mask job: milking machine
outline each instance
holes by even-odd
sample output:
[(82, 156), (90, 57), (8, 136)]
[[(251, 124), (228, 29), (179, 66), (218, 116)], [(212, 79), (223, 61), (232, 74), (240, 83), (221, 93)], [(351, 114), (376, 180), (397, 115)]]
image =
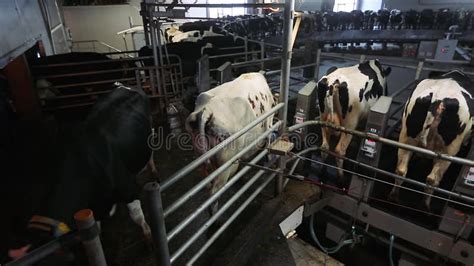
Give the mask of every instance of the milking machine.
[[(320, 179), (310, 182), (321, 187), (321, 193), (311, 197), (285, 220), (282, 224), (295, 226), (286, 226), (283, 233), (289, 237), (294, 236), (294, 231), (302, 222), (303, 218), (313, 218), (322, 213), (327, 219), (319, 219), (318, 225), (326, 224), (325, 237), (338, 244), (331, 248), (323, 247), (317, 237), (313, 225), (310, 220), (309, 229), (313, 240), (324, 252), (331, 253), (336, 252), (344, 245), (354, 245), (363, 241), (364, 236), (376, 237), (380, 241), (386, 244), (389, 249), (388, 253), (392, 264), (394, 248), (401, 253), (398, 263), (410, 262), (415, 258), (423, 260), (432, 260), (434, 256), (426, 256), (426, 250), (430, 251), (449, 260), (458, 262), (468, 265), (474, 265), (474, 247), (471, 243), (473, 234), (471, 217), (473, 213), (472, 206), (474, 199), (474, 167), (468, 166), (463, 166), (452, 191), (448, 191), (438, 188), (433, 188), (444, 196), (447, 202), (441, 215), (441, 221), (437, 227), (429, 228), (419, 225), (376, 207), (374, 203), (378, 200), (373, 192), (375, 182), (381, 182), (391, 186), (394, 181), (388, 181), (378, 178), (378, 174), (398, 178), (403, 178), (379, 168), (381, 156), (382, 144), (398, 146), (398, 142), (383, 138), (390, 112), (392, 98), (383, 96), (370, 110), (364, 132), (342, 130), (353, 133), (362, 138), (356, 159), (342, 158), (353, 163), (355, 170), (344, 170), (351, 173), (349, 189), (340, 188), (320, 182)], [(423, 183), (407, 178), (404, 182), (416, 185), (421, 188), (427, 186)], [(468, 160), (474, 157), (474, 144), (467, 156)], [(317, 165), (323, 164), (320, 160), (298, 157), (311, 161)], [(431, 152), (415, 147), (410, 149), (427, 154)], [(306, 177), (295, 178), (301, 181), (307, 181), (312, 179)], [(419, 248), (407, 247), (406, 243), (413, 244)], [(336, 156), (334, 152), (327, 153)], [(328, 178), (334, 178), (330, 173)], [(392, 205), (403, 206), (397, 203)], [(430, 155), (435, 157), (440, 155)]]
[[(454, 241), (458, 240), (461, 238), (472, 242), (474, 238), (472, 226), (474, 211), (472, 208), (466, 208), (465, 206), (453, 203), (447, 203), (444, 208), (442, 218), (439, 226), (439, 230), (449, 234), (455, 236)], [(474, 167), (467, 166), (463, 166), (459, 173), (459, 174), (452, 190), (454, 192), (469, 196), (474, 197)], [(474, 145), (471, 144), (470, 150), (468, 153), (467, 158), (474, 158)]]

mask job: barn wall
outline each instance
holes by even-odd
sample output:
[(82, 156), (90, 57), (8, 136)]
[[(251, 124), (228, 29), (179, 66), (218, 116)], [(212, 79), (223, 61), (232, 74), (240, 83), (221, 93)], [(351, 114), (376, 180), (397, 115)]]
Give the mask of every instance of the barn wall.
[(461, 8), (470, 9), (474, 9), (474, 0), (384, 0), (383, 3), (386, 8), (390, 9), (397, 8), (395, 9), (406, 10), (412, 9), (417, 10), (430, 9), (437, 10), (441, 8), (450, 8), (451, 10), (455, 10)]
[[(126, 50), (124, 41), (121, 35), (115, 34), (118, 32), (129, 28), (129, 17), (132, 17), (133, 23), (136, 25), (142, 25), (142, 20), (139, 14), (139, 8), (129, 5), (108, 5), (104, 6), (73, 6), (63, 7), (63, 12), (66, 26), (70, 29), (71, 35), (73, 41), (98, 40), (106, 43), (120, 50)], [(132, 49), (132, 40), (127, 36), (127, 45), (131, 51)], [(104, 50), (100, 50), (100, 52), (108, 52)]]
[(20, 55), (35, 44), (40, 39), (43, 43), (46, 54), (52, 54), (53, 52), (47, 29), (45, 24), (38, 0), (0, 0), (0, 37), (1, 41), (0, 50), (0, 68), (2, 68), (10, 61)]

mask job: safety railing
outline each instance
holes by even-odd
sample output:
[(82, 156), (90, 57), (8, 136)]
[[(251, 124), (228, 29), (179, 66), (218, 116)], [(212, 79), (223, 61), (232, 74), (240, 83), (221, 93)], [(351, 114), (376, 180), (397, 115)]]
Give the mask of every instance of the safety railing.
[[(128, 86), (136, 86), (148, 92), (151, 98), (164, 98), (165, 100), (181, 96), (184, 89), (181, 59), (175, 55), (169, 55), (168, 59), (172, 61), (165, 65), (161, 66), (139, 66), (145, 64), (146, 61), (153, 60), (153, 57), (143, 57), (127, 58), (68, 63), (40, 65), (32, 66), (32, 72), (36, 80), (44, 79), (49, 81), (54, 84), (45, 89), (57, 91), (59, 94), (40, 99), (45, 103), (45, 108), (52, 111), (60, 109), (66, 109), (91, 105), (95, 102), (97, 96), (110, 92), (113, 87), (111, 85), (115, 82), (120, 82)], [(160, 74), (160, 84), (155, 83), (153, 77), (156, 72)], [(64, 74), (50, 74), (55, 72), (59, 67)], [(157, 86), (164, 88), (164, 93), (158, 93)], [(55, 80), (60, 82), (55, 85)], [(70, 68), (69, 72), (64, 70)], [(100, 70), (89, 70), (94, 68)], [(88, 91), (83, 89), (88, 87)]]
[(10, 266), (15, 266), (32, 265), (51, 255), (62, 248), (74, 246), (82, 242), (88, 259), (89, 265), (94, 266), (103, 266), (107, 265), (100, 240), (100, 229), (95, 220), (92, 211), (87, 208), (76, 213), (74, 217), (78, 230), (64, 235), (49, 242), (29, 252), (20, 258), (4, 264)]
[(124, 52), (117, 48), (102, 41), (98, 40), (82, 40), (80, 41), (72, 41), (72, 46), (71, 50), (74, 52), (88, 52), (107, 53), (110, 55), (118, 55), (118, 56), (122, 55), (126, 57), (133, 58), (133, 56), (129, 54), (135, 52), (126, 51)]
[[(474, 161), (433, 151), (428, 149), (399, 142), (373, 134), (350, 129), (330, 123), (318, 120), (311, 120), (289, 127), (289, 131), (291, 132), (301, 128), (317, 125), (324, 127), (328, 127), (334, 130), (342, 132), (381, 143), (390, 146), (407, 150), (433, 158), (444, 160), (463, 165), (474, 167)], [(349, 161), (359, 166), (373, 171), (402, 181), (423, 188), (429, 188), (447, 197), (443, 198), (435, 195), (432, 196), (441, 199), (445, 201), (454, 203), (472, 208), (474, 208), (474, 198), (465, 195), (429, 185), (377, 168), (348, 158), (327, 150), (322, 150), (322, 151), (337, 157), (338, 158)], [(370, 179), (375, 181), (387, 183), (386, 181), (364, 175), (360, 175), (361, 177)], [(471, 203), (472, 204), (468, 204), (450, 199), (453, 198)], [(317, 150), (321, 150), (319, 147), (315, 148), (313, 147), (307, 151)], [(411, 189), (409, 188), (401, 187), (405, 189)], [(420, 191), (416, 191), (420, 193), (425, 193)]]
[[(244, 185), (213, 215), (200, 227), (179, 247), (170, 256), (168, 252), (168, 242), (174, 239), (202, 213), (214, 203), (237, 182), (251, 170), (251, 167), (245, 166), (232, 176), (226, 184), (208, 198), (173, 228), (163, 233), (162, 225), (163, 221), (158, 222), (159, 228), (151, 228), (157, 232), (154, 236), (154, 240), (159, 250), (158, 254), (165, 258), (169, 258), (168, 263), (176, 262), (193, 243), (213, 224), (246, 192), (265, 174), (265, 171), (259, 171)], [(243, 156), (247, 154), (263, 141), (269, 138), (270, 134), (275, 131), (281, 126), (282, 122), (277, 122), (250, 143), (238, 151), (235, 155), (190, 189), (163, 210), (163, 206), (151, 206), (156, 209), (151, 211), (160, 211), (155, 216), (165, 219), (175, 212), (222, 173), (237, 162)], [(164, 181), (153, 197), (160, 197), (161, 193), (168, 190), (187, 175), (238, 139), (242, 137), (255, 127), (259, 125), (284, 107), (284, 103), (280, 103), (245, 127), (229, 137), (173, 175), (168, 179)], [(275, 173), (266, 178), (264, 182), (257, 187), (249, 198), (234, 212), (225, 225), (221, 227), (191, 259), (187, 264), (193, 264), (216, 239), (243, 210), (269, 183), (275, 177)], [(263, 150), (251, 159), (251, 163), (256, 164), (269, 154), (267, 150)], [(268, 163), (268, 167), (275, 162), (276, 158)], [(157, 184), (154, 185), (156, 189)]]

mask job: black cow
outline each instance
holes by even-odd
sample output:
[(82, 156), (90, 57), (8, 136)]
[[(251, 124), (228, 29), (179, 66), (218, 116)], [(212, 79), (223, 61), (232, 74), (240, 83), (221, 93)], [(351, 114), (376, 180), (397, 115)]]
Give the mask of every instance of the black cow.
[(338, 22), (338, 26), (340, 30), (344, 30), (349, 29), (352, 19), (351, 13), (347, 12), (339, 11), (338, 13), (337, 11)]
[(425, 9), (421, 11), (419, 21), (419, 28), (422, 29), (432, 29), (433, 27), (435, 15), (432, 9)]
[(419, 14), (417, 11), (410, 9), (409, 11), (405, 12), (404, 13), (404, 20), (405, 28), (408, 29), (416, 29), (418, 25), (418, 20)]
[(351, 10), (351, 15), (352, 29), (359, 30), (362, 28), (363, 28), (364, 18), (364, 13), (360, 10), (353, 10), (352, 12)]
[(376, 20), (377, 16), (377, 13), (371, 10), (367, 10), (365, 11), (364, 12), (364, 29), (369, 30), (373, 30)]
[(332, 11), (328, 11), (323, 14), (327, 28), (328, 32), (329, 31), (337, 30), (338, 24), (338, 18), (337, 13), (336, 13)]
[[(205, 45), (203, 42), (200, 41), (196, 42), (189, 42), (169, 43), (165, 45), (169, 55), (176, 55), (180, 57), (182, 66), (182, 73), (184, 77), (194, 76), (197, 72), (197, 60), (202, 56), (202, 52)], [(140, 49), (138, 53), (140, 57), (153, 56), (153, 52), (151, 48), (145, 46)], [(153, 59), (147, 59), (143, 61), (146, 66), (150, 66), (154, 65)], [(175, 57), (170, 57), (170, 64), (179, 63), (178, 59)], [(165, 49), (163, 45), (162, 51), (165, 56)], [(165, 63), (169, 63), (166, 60)]]
[(380, 29), (384, 30), (387, 29), (387, 26), (389, 22), (390, 16), (390, 11), (386, 9), (382, 9), (377, 12), (377, 20), (379, 28)]
[(401, 11), (397, 9), (394, 9), (390, 11), (390, 19), (389, 17), (390, 25), (391, 29), (401, 29), (402, 24), (403, 20), (402, 13)]
[(472, 11), (467, 10), (463, 9), (460, 9), (455, 12), (453, 24), (456, 25), (457, 25), (461, 28), (459, 29), (464, 31), (469, 29), (472, 17)]
[(200, 32), (201, 36), (204, 32), (204, 31), (208, 31), (212, 27), (213, 31), (216, 33), (222, 34), (223, 33), (220, 29), (221, 23), (218, 21), (212, 20), (208, 20), (210, 21), (199, 21), (183, 23), (178, 29), (182, 32), (187, 32), (196, 30)]
[(446, 30), (452, 25), (453, 21), (453, 14), (450, 10), (449, 8), (442, 8), (444, 9), (439, 9), (438, 13), (437, 11), (436, 21), (437, 29), (441, 29)]
[[(97, 221), (112, 216), (116, 203), (126, 203), (132, 220), (140, 225), (146, 237), (150, 238), (151, 232), (144, 218), (138, 198), (140, 189), (136, 182), (136, 175), (145, 169), (156, 175), (156, 171), (152, 157), (152, 151), (148, 143), (148, 138), (151, 133), (151, 112), (148, 98), (144, 92), (120, 86), (95, 104), (86, 119), (79, 128), (74, 130), (76, 137), (54, 146), (59, 148), (57, 161), (51, 163), (48, 171), (53, 175), (55, 180), (48, 184), (49, 191), (47, 195), (33, 212), (34, 216), (29, 224), (29, 234), (30, 238), (27, 242), (19, 243), (9, 253), (19, 255), (17, 250), (26, 251), (25, 244), (32, 244), (32, 248), (43, 243), (49, 239), (68, 232), (69, 228), (74, 228), (73, 216), (75, 212), (87, 208), (92, 209)], [(52, 231), (36, 227), (36, 223), (41, 223)]]

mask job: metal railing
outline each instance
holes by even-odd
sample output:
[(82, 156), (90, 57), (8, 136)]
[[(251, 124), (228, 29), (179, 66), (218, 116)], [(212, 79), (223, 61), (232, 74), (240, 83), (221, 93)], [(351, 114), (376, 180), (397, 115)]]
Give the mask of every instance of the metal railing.
[(76, 245), (81, 242), (84, 246), (89, 264), (93, 266), (103, 266), (107, 265), (100, 240), (100, 230), (94, 218), (92, 211), (88, 209), (84, 209), (75, 213), (74, 217), (78, 230), (59, 237), (29, 252), (20, 258), (4, 264), (10, 266), (16, 266), (31, 265), (38, 262), (59, 250), (59, 249)]
[(98, 40), (83, 40), (79, 41), (72, 41), (71, 44), (71, 50), (74, 52), (88, 52), (107, 53), (110, 55), (125, 55), (126, 57), (133, 58), (133, 56), (129, 54), (131, 53), (135, 53), (135, 51), (129, 52), (131, 51), (122, 51), (119, 49), (102, 41)]
[[(33, 74), (36, 79), (43, 79), (50, 80), (54, 85), (54, 79), (58, 79), (71, 78), (71, 82), (62, 83), (48, 87), (48, 89), (59, 90), (59, 95), (42, 99), (46, 102), (46, 109), (53, 111), (59, 109), (65, 109), (91, 105), (97, 100), (94, 97), (111, 91), (112, 86), (108, 89), (104, 89), (104, 85), (110, 85), (116, 82), (121, 82), (128, 86), (136, 86), (140, 88), (148, 90), (151, 98), (172, 98), (181, 95), (184, 89), (181, 59), (175, 55), (169, 55), (168, 59), (172, 60), (177, 63), (171, 63), (161, 66), (137, 66), (143, 65), (145, 61), (154, 59), (152, 56), (144, 57), (126, 58), (67, 63), (40, 65), (32, 66)], [(62, 74), (49, 74), (49, 72), (54, 73), (54, 68), (71, 68), (71, 72)], [(80, 71), (76, 68), (89, 66), (100, 65), (103, 70), (91, 70)], [(160, 84), (154, 84), (152, 77), (155, 71), (161, 75)], [(164, 88), (164, 93), (160, 94), (156, 89), (158, 85)], [(93, 90), (92, 92), (84, 91), (78, 92), (77, 89), (81, 89), (86, 87)], [(61, 102), (67, 100), (73, 100), (76, 99), (81, 103)], [(94, 81), (87, 81), (90, 77), (94, 77)], [(116, 78), (110, 79), (110, 75), (115, 75)], [(51, 68), (53, 71), (46, 71)]]
[[(371, 140), (394, 147), (403, 149), (424, 155), (433, 158), (440, 159), (467, 166), (474, 167), (474, 161), (467, 159), (449, 155), (437, 152), (420, 147), (402, 143), (373, 134), (350, 129), (330, 123), (318, 120), (311, 120), (289, 127), (289, 131), (291, 132), (305, 127), (317, 125), (330, 128), (334, 130), (350, 134), (362, 138), (370, 139)], [(348, 158), (343, 156), (339, 156), (333, 152), (325, 150), (323, 151), (332, 155), (351, 162), (357, 165), (365, 168), (403, 181), (420, 187), (433, 189), (434, 191), (449, 197), (443, 199), (443, 200), (457, 203), (458, 204), (466, 206), (464, 203), (451, 200), (449, 196), (457, 199), (466, 201), (472, 204), (474, 204), (474, 198), (458, 193), (447, 190), (437, 187), (430, 186), (424, 183), (395, 174)], [(307, 150), (309, 151), (316, 150), (313, 147)], [(467, 205), (469, 207), (474, 208), (473, 205)]]
[[(163, 210), (162, 206), (154, 206), (154, 211), (161, 213), (152, 217), (162, 217), (161, 221), (156, 221), (156, 225), (151, 227), (155, 232), (154, 237), (155, 244), (159, 249), (157, 253), (163, 265), (169, 265), (177, 261), (201, 235), (205, 233), (210, 226), (239, 199), (258, 180), (267, 172), (262, 170), (258, 172), (244, 185), (213, 215), (170, 255), (168, 248), (168, 242), (173, 239), (195, 220), (198, 216), (241, 178), (250, 171), (251, 167), (245, 166), (233, 176), (229, 178), (228, 182), (201, 204), (173, 228), (165, 233), (164, 220), (212, 181), (220, 174), (225, 171), (262, 141), (267, 138), (273, 131), (286, 126), (285, 122), (281, 120), (240, 150), (229, 160), (220, 166), (196, 185), (182, 195), (179, 199), (175, 200)], [(208, 151), (163, 182), (157, 193), (160, 198), (160, 193), (167, 190), (194, 170), (226, 147), (277, 112), (286, 114), (287, 104), (286, 100), (278, 104), (266, 113), (260, 116), (255, 120)], [(212, 236), (186, 264), (192, 264), (196, 261), (250, 203), (275, 177), (276, 173), (271, 173), (257, 188), (231, 216), (229, 220), (215, 232)], [(144, 21), (148, 21), (154, 15), (149, 7), (160, 6), (162, 4), (151, 4), (147, 6), (144, 2), (142, 5)], [(286, 20), (287, 24), (292, 24), (291, 15), (294, 9), (294, 0), (289, 0), (285, 5), (288, 15)], [(246, 56), (255, 52), (248, 52), (248, 39), (245, 43), (246, 50), (244, 53), (235, 53), (230, 55), (212, 56), (211, 58), (234, 56)], [(150, 23), (151, 40), (153, 46), (157, 43), (155, 30), (156, 25)], [(268, 151), (264, 150), (251, 160), (252, 163), (257, 163), (267, 155)], [(264, 44), (259, 51), (255, 51), (264, 59)], [(283, 76), (289, 75), (289, 68), (283, 72)], [(284, 57), (285, 64), (292, 59)], [(291, 26), (286, 35), (291, 36)], [(156, 59), (158, 49), (154, 49)], [(282, 85), (282, 90), (289, 89)], [(285, 96), (285, 91), (280, 94)], [(274, 159), (270, 164), (275, 163)], [(287, 46), (287, 50), (292, 49)]]

